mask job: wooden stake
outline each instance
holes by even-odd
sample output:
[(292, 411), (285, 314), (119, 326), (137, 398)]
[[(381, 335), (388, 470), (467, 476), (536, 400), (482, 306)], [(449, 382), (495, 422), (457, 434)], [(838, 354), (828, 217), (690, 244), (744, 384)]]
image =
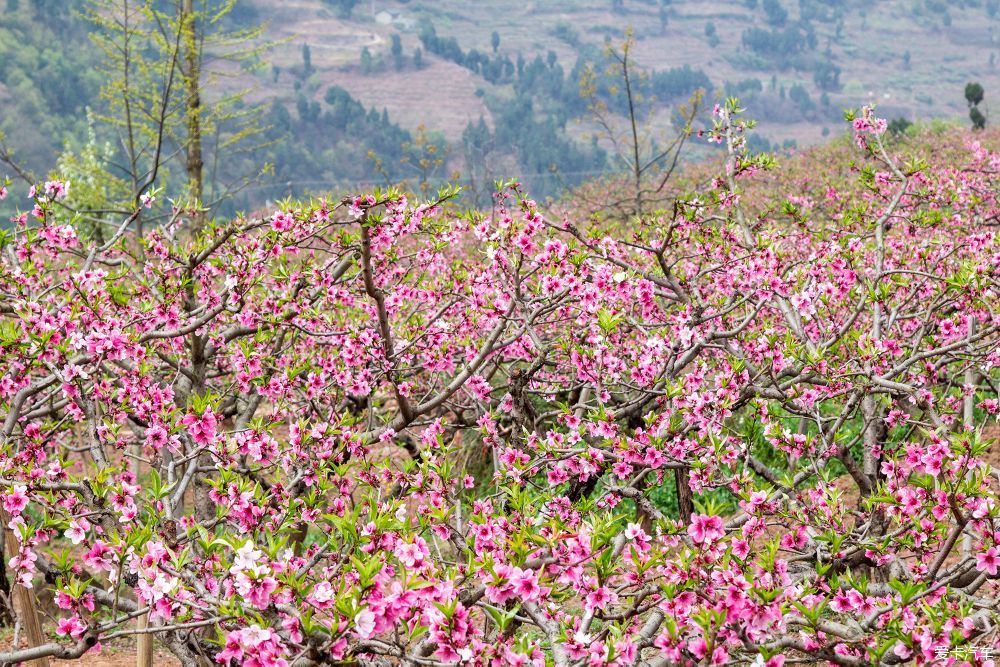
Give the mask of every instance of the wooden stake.
[[(38, 609), (33, 590), (15, 582), (12, 587), (12, 594), (15, 611), (18, 615), (28, 643), (29, 648), (40, 646), (46, 643), (42, 631)], [(9, 526), (11, 517), (7, 511), (0, 506), (0, 521), (3, 525), (5, 550), (8, 558), (16, 556), (20, 550), (20, 541), (16, 533)], [(48, 656), (24, 663), (30, 667), (50, 667)]]
[[(137, 635), (137, 667), (152, 667), (153, 663), (153, 635), (150, 633), (141, 633)], [(137, 629), (142, 630), (148, 628), (148, 613), (142, 615), (137, 618)]]

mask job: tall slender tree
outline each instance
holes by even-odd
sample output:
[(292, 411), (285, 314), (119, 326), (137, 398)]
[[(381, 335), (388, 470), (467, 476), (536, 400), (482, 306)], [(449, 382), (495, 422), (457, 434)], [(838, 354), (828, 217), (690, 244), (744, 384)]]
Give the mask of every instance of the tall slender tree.
[(228, 30), (225, 22), (239, 0), (90, 0), (85, 13), (93, 25), (92, 38), (104, 53), (106, 83), (101, 92), (106, 108), (96, 117), (111, 129), (119, 144), (121, 160), (109, 167), (132, 183), (135, 201), (156, 181), (176, 178), (169, 167), (177, 159), (185, 179), (189, 208), (204, 212), (196, 216), (196, 225), (204, 222), (206, 211), (237, 189), (245, 174), (219, 174), (219, 155), (224, 149), (231, 157), (260, 146), (265, 129), (256, 105), (246, 103), (252, 87), (224, 92), (218, 90), (219, 80), (236, 72), (262, 66), (262, 56), (273, 44), (263, 39), (263, 26)]
[(181, 27), (185, 68), (182, 71), (184, 79), (186, 96), (185, 105), (185, 119), (187, 134), (185, 145), (187, 179), (190, 195), (197, 204), (203, 200), (203, 175), (204, 163), (202, 155), (202, 130), (201, 85), (202, 45), (199, 39), (199, 18), (194, 9), (194, 0), (183, 0), (179, 20)]

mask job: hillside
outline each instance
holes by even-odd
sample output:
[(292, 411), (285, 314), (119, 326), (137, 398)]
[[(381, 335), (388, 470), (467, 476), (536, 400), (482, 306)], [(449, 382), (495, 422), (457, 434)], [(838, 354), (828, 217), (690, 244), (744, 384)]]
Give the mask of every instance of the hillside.
[[(646, 78), (638, 84), (655, 140), (670, 135), (674, 111), (698, 85), (708, 87), (708, 99), (737, 94), (760, 124), (758, 150), (815, 144), (841, 131), (842, 110), (876, 102), (882, 116), (912, 120), (947, 118), (967, 123), (962, 88), (969, 80), (983, 83), (987, 104), (1000, 86), (997, 64), (997, 0), (945, 3), (940, 0), (826, 3), (815, 0), (555, 0), (478, 2), (398, 0), (241, 0), (233, 17), (238, 26), (266, 24), (264, 39), (274, 43), (263, 66), (252, 70), (230, 67), (210, 94), (256, 87), (248, 101), (263, 105), (271, 145), (239, 163), (274, 163), (274, 174), (244, 193), (246, 202), (284, 196), (291, 181), (318, 191), (392, 179), (445, 179), (456, 175), (481, 180), (518, 174), (542, 197), (609, 169), (618, 169), (613, 147), (578, 94), (580, 74), (588, 64), (603, 72), (605, 44), (620, 46), (628, 29), (634, 31), (633, 72)], [(0, 96), (5, 107), (0, 127), (23, 161), (38, 170), (50, 165), (64, 144), (77, 148), (86, 136), (85, 109), (100, 107), (101, 76), (92, 68), (101, 58), (85, 35), (90, 28), (77, 13), (86, 3), (56, 3), (49, 0), (8, 0), (8, 19), (0, 29)], [(614, 77), (598, 81), (598, 97), (616, 112), (624, 109)], [(331, 100), (346, 100), (352, 98), (350, 111), (331, 115)], [(432, 168), (420, 174), (414, 169), (431, 146)], [(378, 169), (370, 158), (373, 152), (383, 159)]]
[[(811, 144), (821, 140), (824, 128), (836, 131), (841, 109), (875, 101), (885, 117), (923, 118), (965, 116), (961, 89), (968, 80), (980, 80), (988, 91), (1000, 89), (1000, 73), (995, 64), (997, 45), (996, 3), (907, 1), (818, 3), (783, 0), (779, 5), (789, 14), (780, 27), (771, 24), (761, 2), (672, 0), (664, 3), (665, 25), (657, 2), (624, 1), (618, 10), (607, 0), (466, 3), (455, 0), (359, 3), (348, 21), (322, 0), (294, 0), (272, 10), (266, 2), (256, 3), (261, 16), (270, 18), (273, 36), (293, 38), (274, 53), (273, 61), (287, 69), (301, 63), (301, 44), (310, 44), (318, 87), (339, 83), (366, 104), (388, 109), (390, 116), (409, 128), (421, 123), (444, 129), (450, 139), (458, 138), (463, 121), (489, 115), (476, 91), (503, 92), (465, 68), (424, 53), (431, 67), (410, 78), (390, 67), (390, 35), (399, 32), (406, 55), (421, 46), (418, 26), (429, 20), (442, 37), (454, 37), (462, 48), (489, 51), (492, 31), (500, 35), (499, 53), (529, 58), (552, 51), (567, 70), (591, 48), (600, 48), (607, 38), (618, 42), (628, 27), (635, 29), (637, 64), (658, 70), (687, 66), (705, 71), (716, 90), (737, 88), (739, 82), (758, 81), (762, 90), (756, 94), (744, 83), (743, 97), (753, 97), (751, 108), (765, 135)], [(743, 42), (746, 30), (793, 30), (805, 17), (815, 34), (815, 48), (763, 57)], [(828, 63), (839, 69), (839, 84), (823, 89), (816, 81), (815, 64)], [(366, 74), (356, 66), (364, 46), (387, 63), (384, 70)], [(397, 14), (393, 25), (381, 25), (373, 18), (371, 9)], [(803, 86), (810, 101), (799, 105), (787, 95), (793, 86)], [(708, 24), (714, 25), (718, 44), (704, 34)]]

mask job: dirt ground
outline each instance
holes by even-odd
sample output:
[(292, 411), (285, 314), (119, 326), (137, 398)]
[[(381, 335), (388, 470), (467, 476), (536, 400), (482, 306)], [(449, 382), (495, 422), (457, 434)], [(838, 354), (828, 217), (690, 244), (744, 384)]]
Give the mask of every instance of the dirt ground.
[[(79, 667), (135, 667), (137, 659), (135, 652), (121, 651), (111, 652), (105, 651), (101, 653), (90, 653), (77, 660), (59, 661), (51, 661), (53, 665)], [(158, 651), (154, 653), (153, 664), (158, 667), (180, 667), (180, 663), (173, 655), (163, 651)]]
[[(105, 649), (100, 652), (90, 652), (78, 659), (70, 660), (58, 660), (50, 659), (50, 665), (56, 667), (135, 667), (138, 659), (134, 647), (124, 646), (119, 646), (112, 649)], [(153, 665), (157, 667), (181, 667), (181, 663), (171, 654), (163, 648), (158, 647), (154, 650)], [(8, 635), (0, 644), (0, 650), (10, 650), (10, 639)]]

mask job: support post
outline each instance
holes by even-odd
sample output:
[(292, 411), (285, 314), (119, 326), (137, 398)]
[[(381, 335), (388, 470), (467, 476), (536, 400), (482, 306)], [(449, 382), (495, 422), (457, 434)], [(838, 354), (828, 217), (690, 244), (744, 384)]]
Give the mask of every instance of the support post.
[[(38, 607), (33, 590), (15, 581), (12, 586), (12, 595), (15, 612), (19, 618), (30, 649), (46, 643), (42, 631)], [(0, 506), (0, 520), (3, 524), (5, 555), (5, 560), (16, 556), (20, 551), (20, 541), (16, 532), (9, 527), (11, 519), (10, 514)], [(49, 657), (43, 657), (24, 663), (30, 667), (50, 667)]]

